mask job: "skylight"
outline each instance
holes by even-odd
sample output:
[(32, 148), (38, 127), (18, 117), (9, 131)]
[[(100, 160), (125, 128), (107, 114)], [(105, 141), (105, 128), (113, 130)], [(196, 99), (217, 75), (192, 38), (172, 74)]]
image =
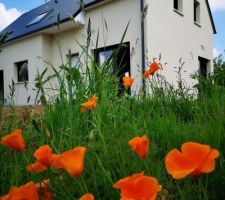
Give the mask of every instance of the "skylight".
[(45, 12), (37, 16), (29, 22), (26, 26), (30, 26), (37, 23), (43, 19), (49, 12), (48, 10), (47, 12)]

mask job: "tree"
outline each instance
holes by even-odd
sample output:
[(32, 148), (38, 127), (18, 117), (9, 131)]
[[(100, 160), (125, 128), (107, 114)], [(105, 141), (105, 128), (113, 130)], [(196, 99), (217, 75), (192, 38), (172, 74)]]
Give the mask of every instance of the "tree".
[(224, 58), (222, 54), (221, 54), (213, 60), (214, 66), (214, 74), (213, 76), (215, 83), (221, 86), (224, 86), (225, 88), (225, 62)]

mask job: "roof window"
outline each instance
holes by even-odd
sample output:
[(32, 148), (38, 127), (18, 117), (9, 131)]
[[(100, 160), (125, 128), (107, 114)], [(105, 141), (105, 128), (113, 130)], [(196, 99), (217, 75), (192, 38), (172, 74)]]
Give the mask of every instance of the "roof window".
[(47, 12), (45, 12), (39, 15), (34, 18), (26, 25), (27, 27), (37, 23), (41, 21), (49, 12), (48, 10)]

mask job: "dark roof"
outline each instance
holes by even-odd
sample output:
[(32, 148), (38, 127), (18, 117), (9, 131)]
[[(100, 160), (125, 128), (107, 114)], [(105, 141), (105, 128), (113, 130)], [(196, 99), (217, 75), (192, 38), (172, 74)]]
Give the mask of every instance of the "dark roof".
[[(48, 2), (23, 14), (16, 20), (3, 30), (0, 34), (3, 34), (7, 32), (12, 32), (14, 33), (10, 34), (6, 41), (7, 42), (11, 41), (24, 36), (52, 27), (57, 25), (58, 18), (60, 19), (60, 23), (66, 22), (66, 21), (70, 20), (70, 16), (71, 16), (75, 17), (80, 11), (80, 0), (52, 0)], [(84, 7), (88, 7), (101, 2), (105, 0), (84, 0)], [(29, 25), (30, 22), (38, 16), (47, 12), (47, 13), (39, 22)]]

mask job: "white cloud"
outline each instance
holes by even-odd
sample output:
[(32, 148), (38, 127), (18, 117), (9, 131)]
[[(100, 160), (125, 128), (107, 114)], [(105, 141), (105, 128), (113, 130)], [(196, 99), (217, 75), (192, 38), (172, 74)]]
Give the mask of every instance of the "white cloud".
[(19, 11), (15, 8), (13, 8), (7, 9), (3, 3), (0, 3), (0, 20), (1, 18), (0, 23), (0, 31), (2, 30), (17, 18), (23, 13)]
[(214, 58), (217, 57), (221, 54), (223, 53), (219, 50), (215, 48), (213, 48), (213, 54)]
[(209, 0), (209, 3), (211, 8), (213, 12), (220, 10), (225, 10), (225, 0)]

